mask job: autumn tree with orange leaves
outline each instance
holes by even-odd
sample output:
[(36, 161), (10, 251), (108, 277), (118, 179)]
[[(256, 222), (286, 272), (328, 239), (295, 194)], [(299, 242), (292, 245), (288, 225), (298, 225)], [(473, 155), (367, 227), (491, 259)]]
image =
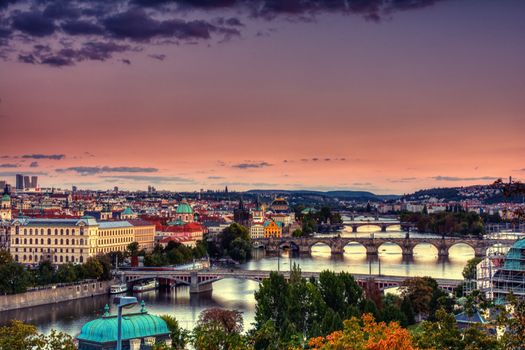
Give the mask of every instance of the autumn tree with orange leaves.
[(387, 324), (384, 322), (376, 322), (374, 318), (371, 314), (363, 314), (360, 319), (353, 317), (351, 319), (344, 321), (344, 326), (342, 331), (336, 331), (324, 337), (311, 338), (308, 344), (312, 350), (414, 350), (418, 349), (413, 345), (412, 337), (409, 331), (403, 328), (396, 322), (391, 322)]

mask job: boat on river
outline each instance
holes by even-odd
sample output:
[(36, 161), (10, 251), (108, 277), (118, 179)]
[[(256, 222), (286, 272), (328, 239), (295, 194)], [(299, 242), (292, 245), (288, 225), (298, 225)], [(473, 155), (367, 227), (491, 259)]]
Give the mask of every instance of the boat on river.
[(153, 279), (154, 280), (144, 281), (142, 282), (133, 286), (133, 292), (142, 292), (147, 291), (154, 290), (158, 287), (158, 283), (157, 280)]
[(123, 293), (128, 291), (128, 289), (127, 284), (124, 283), (120, 284), (110, 285), (110, 294), (118, 294)]

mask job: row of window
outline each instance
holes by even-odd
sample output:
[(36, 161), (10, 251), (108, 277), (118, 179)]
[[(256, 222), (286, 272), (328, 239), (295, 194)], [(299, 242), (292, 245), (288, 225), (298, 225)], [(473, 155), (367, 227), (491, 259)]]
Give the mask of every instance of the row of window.
[[(26, 229), (28, 228), (24, 228), (21, 232), (25, 235), (43, 235), (47, 233), (47, 235), (52, 235), (54, 232), (54, 235), (75, 235), (76, 231), (73, 227), (70, 232), (70, 229), (61, 229), (55, 228), (53, 231), (50, 227), (46, 230), (43, 228), (39, 228), (41, 229), (36, 228), (33, 230), (32, 228)], [(20, 231), (20, 226), (16, 225), (15, 228), (15, 234), (19, 235), (21, 230)], [(78, 231), (79, 231), (80, 236), (84, 234), (84, 227), (81, 226)]]
[[(52, 253), (50, 252), (56, 253), (58, 252), (63, 253), (63, 252), (67, 253), (72, 252), (70, 253), (75, 253), (75, 248), (20, 248), (20, 252), (43, 252), (41, 253), (45, 252)], [(17, 254), (19, 252), (19, 248), (14, 248), (14, 250)], [(81, 254), (83, 253), (83, 249), (79, 249), (79, 250)]]
[(128, 230), (100, 230), (99, 232), (99, 236), (107, 236), (120, 235), (129, 234), (133, 234), (133, 231), (130, 229), (126, 229)]
[(122, 238), (106, 239), (104, 239), (99, 240), (100, 245), (113, 244), (122, 243), (129, 242), (129, 243), (133, 242), (133, 237), (126, 237)]
[(83, 256), (81, 256), (77, 259), (73, 256), (58, 256), (54, 255), (52, 259), (50, 254), (46, 256), (42, 255), (38, 256), (39, 255), (15, 255), (14, 258), (16, 262), (30, 263), (35, 262), (35, 263), (46, 260), (53, 261), (56, 263), (60, 262), (61, 263), (67, 263), (69, 262), (74, 263), (76, 262), (81, 263), (85, 262)]
[[(12, 239), (12, 244), (28, 244), (32, 245), (34, 241), (34, 244), (41, 244), (41, 245), (45, 244), (45, 240), (42, 237), (39, 241), (38, 237), (33, 240), (33, 238), (26, 239), (28, 238), (20, 238), (20, 239), (17, 237)], [(70, 245), (70, 240), (68, 239), (54, 239), (54, 244), (57, 245), (64, 245), (64, 241), (66, 245)], [(71, 239), (71, 245), (84, 245), (84, 239), (74, 240), (76, 239)], [(50, 245), (52, 244), (52, 240), (53, 239), (49, 238), (47, 240), (47, 244)], [(87, 245), (87, 241), (86, 239), (86, 243)]]

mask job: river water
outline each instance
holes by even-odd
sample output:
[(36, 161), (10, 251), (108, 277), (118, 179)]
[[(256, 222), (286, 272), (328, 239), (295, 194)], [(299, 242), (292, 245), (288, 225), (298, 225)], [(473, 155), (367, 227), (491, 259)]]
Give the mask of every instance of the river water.
[[(436, 249), (432, 246), (421, 244), (414, 249), (414, 258), (409, 261), (403, 259), (400, 248), (391, 244), (385, 244), (379, 248), (379, 257), (367, 258), (363, 247), (356, 245), (347, 246), (342, 256), (332, 257), (327, 246), (318, 245), (313, 247), (311, 256), (294, 256), (289, 252), (284, 252), (279, 256), (266, 256), (262, 250), (254, 250), (254, 258), (238, 268), (256, 270), (288, 270), (295, 263), (304, 271), (316, 271), (329, 270), (363, 274), (367, 273), (388, 275), (407, 276), (429, 276), (437, 278), (462, 278), (461, 274), (466, 262), (474, 256), (473, 250), (464, 244), (451, 247), (449, 259), (443, 260), (438, 259)], [(170, 291), (160, 290), (137, 294), (138, 300), (144, 300), (149, 311), (154, 314), (173, 314), (184, 328), (191, 329), (198, 319), (199, 313), (206, 308), (219, 307), (238, 310), (243, 312), (246, 330), (254, 320), (255, 303), (254, 294), (258, 287), (257, 282), (244, 280), (226, 279), (213, 283), (213, 293), (206, 295), (194, 295), (190, 297), (189, 288), (182, 286)], [(96, 297), (55, 304), (0, 313), (0, 323), (4, 324), (11, 319), (17, 319), (34, 324), (43, 332), (47, 333), (54, 329), (65, 332), (74, 336), (78, 335), (83, 324), (101, 315), (105, 304), (111, 305), (112, 296), (105, 296)], [(343, 231), (342, 236), (369, 236), (374, 229), (363, 227), (356, 233)], [(373, 233), (377, 236), (404, 237), (404, 233), (400, 232), (398, 227), (383, 233)], [(415, 233), (410, 237), (417, 237)], [(113, 306), (111, 311), (116, 312)]]

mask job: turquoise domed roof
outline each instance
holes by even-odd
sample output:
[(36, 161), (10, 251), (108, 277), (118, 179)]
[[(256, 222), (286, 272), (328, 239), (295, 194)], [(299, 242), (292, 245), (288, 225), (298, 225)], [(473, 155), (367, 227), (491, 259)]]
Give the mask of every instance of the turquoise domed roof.
[[(122, 320), (122, 339), (124, 340), (148, 337), (155, 337), (159, 335), (165, 335), (170, 333), (166, 323), (162, 318), (157, 316), (148, 314), (143, 307), (142, 312), (123, 315)], [(77, 338), (79, 340), (101, 343), (113, 342), (117, 340), (117, 316), (106, 312), (103, 317), (86, 323), (82, 326), (80, 334)], [(106, 306), (106, 310), (110, 309)]]
[(3, 195), (1, 200), (4, 201), (10, 201), (11, 199), (9, 195), (7, 194), (5, 194)]
[(178, 206), (176, 212), (176, 214), (193, 214), (193, 211), (191, 207), (186, 201), (182, 201)]

